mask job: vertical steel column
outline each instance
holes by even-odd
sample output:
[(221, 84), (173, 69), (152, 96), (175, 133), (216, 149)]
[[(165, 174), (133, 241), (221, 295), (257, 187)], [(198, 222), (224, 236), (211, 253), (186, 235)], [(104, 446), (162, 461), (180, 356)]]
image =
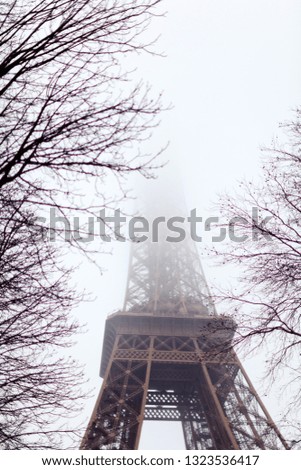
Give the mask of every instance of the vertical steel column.
[(148, 393), (150, 377), (152, 364), (152, 358), (154, 343), (154, 337), (151, 337), (149, 346), (147, 364), (146, 378), (145, 379), (143, 396), (139, 418), (139, 422), (135, 443), (135, 445), (134, 449), (136, 450), (138, 449), (141, 435), (144, 417), (144, 413), (146, 404), (147, 394)]

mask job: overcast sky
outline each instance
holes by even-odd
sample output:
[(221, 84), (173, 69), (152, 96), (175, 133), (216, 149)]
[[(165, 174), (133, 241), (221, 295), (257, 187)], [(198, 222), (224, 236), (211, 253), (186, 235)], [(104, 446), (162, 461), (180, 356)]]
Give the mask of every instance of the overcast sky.
[[(148, 37), (160, 36), (155, 49), (166, 54), (166, 58), (144, 56), (134, 61), (137, 66), (136, 75), (152, 84), (154, 92), (163, 90), (165, 103), (173, 103), (173, 109), (162, 116), (162, 123), (147, 146), (152, 150), (170, 140), (165, 156), (171, 165), (178, 166), (182, 179), (188, 209), (197, 208), (201, 216), (212, 215), (212, 205), (223, 190), (231, 191), (236, 188), (238, 180), (244, 177), (256, 178), (260, 169), (260, 147), (269, 144), (279, 133), (278, 124), (292, 117), (294, 108), (301, 103), (301, 67), (300, 63), (301, 27), (301, 0), (165, 0), (160, 8), (167, 12), (166, 17), (156, 19), (147, 32)], [(106, 270), (102, 277), (94, 267), (84, 262), (77, 275), (77, 282), (95, 295), (95, 301), (82, 305), (76, 312), (81, 320), (87, 322), (88, 332), (80, 340), (76, 353), (87, 366), (87, 374), (95, 388), (95, 396), (87, 401), (86, 416), (91, 414), (101, 383), (98, 376), (102, 344), (103, 328), (107, 314), (122, 307), (125, 290), (128, 256), (126, 244), (115, 242), (112, 255), (104, 255), (102, 263)], [(177, 424), (145, 423), (140, 449), (160, 449), (185, 448)], [(257, 388), (264, 395), (264, 390), (259, 381), (261, 359), (247, 361), (247, 370)], [(224, 281), (225, 272), (216, 267), (212, 267), (209, 260), (201, 259), (209, 281)], [(280, 405), (274, 392), (268, 397), (263, 397), (271, 414), (276, 418)]]

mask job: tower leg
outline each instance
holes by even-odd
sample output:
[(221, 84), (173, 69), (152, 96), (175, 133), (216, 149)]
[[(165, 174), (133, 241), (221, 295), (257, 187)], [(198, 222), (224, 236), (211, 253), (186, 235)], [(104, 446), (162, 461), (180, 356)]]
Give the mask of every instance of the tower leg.
[(82, 449), (90, 449), (94, 450), (101, 449), (118, 449), (131, 450), (138, 448), (142, 424), (150, 374), (151, 362), (150, 355), (151, 347), (146, 351), (139, 351), (137, 356), (146, 356), (145, 360), (125, 359), (119, 358), (117, 353), (118, 349), (118, 345), (123, 339), (121, 335), (116, 340), (108, 366), (101, 391), (81, 446)]

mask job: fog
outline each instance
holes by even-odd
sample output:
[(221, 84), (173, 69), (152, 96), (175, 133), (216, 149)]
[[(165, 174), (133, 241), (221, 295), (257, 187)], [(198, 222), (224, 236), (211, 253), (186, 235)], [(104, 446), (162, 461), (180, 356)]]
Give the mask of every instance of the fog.
[[(167, 194), (177, 201), (183, 201), (188, 211), (196, 208), (199, 215), (203, 217), (218, 215), (217, 201), (219, 193), (237, 190), (239, 179), (246, 178), (256, 180), (260, 173), (261, 146), (270, 144), (273, 139), (283, 139), (278, 124), (292, 118), (294, 108), (301, 102), (301, 68), (299, 59), (301, 39), (301, 3), (296, 0), (190, 0), (183, 2), (176, 0), (166, 0), (160, 8), (166, 11), (166, 15), (155, 19), (146, 33), (147, 37), (160, 36), (153, 48), (165, 56), (142, 55), (135, 58), (135, 76), (149, 82), (154, 93), (163, 91), (165, 104), (172, 103), (172, 108), (162, 114), (162, 121), (148, 142), (144, 143), (146, 153), (155, 151), (170, 142), (160, 161), (168, 162), (166, 168), (154, 171), (159, 182), (145, 181), (141, 175), (130, 176), (127, 185), (132, 191), (133, 200), (122, 208), (132, 214), (143, 196), (149, 198), (155, 184), (161, 184)], [(99, 368), (105, 319), (108, 314), (122, 307), (125, 294), (130, 244), (112, 240), (109, 245), (111, 253), (99, 255), (98, 260), (104, 269), (103, 273), (85, 259), (79, 258), (80, 265), (75, 278), (77, 284), (91, 293), (91, 301), (80, 305), (75, 313), (81, 322), (86, 323), (86, 333), (80, 337), (74, 353), (85, 365), (87, 375), (94, 390), (92, 395), (87, 401), (83, 417), (87, 423), (100, 388)], [(179, 423), (144, 423), (140, 449), (184, 449), (184, 444)], [(261, 380), (264, 364), (263, 354), (244, 360), (246, 368), (257, 390), (262, 397), (274, 419), (278, 420), (282, 405), (276, 385), (267, 394), (265, 385)], [(230, 281), (235, 283), (235, 273), (226, 267), (222, 269), (206, 256), (203, 244), (198, 242), (198, 250), (208, 283), (224, 285)], [(174, 187), (166, 182), (165, 174), (177, 174), (178, 183)], [(175, 197), (169, 194), (173, 191), (180, 193)]]

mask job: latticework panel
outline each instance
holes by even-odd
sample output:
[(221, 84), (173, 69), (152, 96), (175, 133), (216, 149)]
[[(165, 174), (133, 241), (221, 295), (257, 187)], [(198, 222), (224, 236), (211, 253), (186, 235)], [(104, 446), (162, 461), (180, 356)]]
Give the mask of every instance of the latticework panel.
[(112, 362), (110, 370), (103, 388), (99, 402), (88, 429), (83, 448), (90, 449), (133, 449), (135, 446), (135, 440), (137, 435), (139, 420), (143, 399), (147, 365), (146, 361), (124, 361), (116, 360)]
[(184, 437), (187, 450), (205, 450), (214, 449), (214, 447), (211, 433), (206, 420), (201, 421), (201, 422), (193, 420), (186, 420), (182, 422), (182, 424)]
[(285, 447), (285, 443), (278, 430), (266, 412), (255, 390), (243, 371), (240, 367), (234, 367), (230, 364), (217, 365), (209, 364), (208, 371), (215, 387), (216, 393), (221, 404), (225, 415), (229, 421), (231, 429), (240, 448), (245, 449), (277, 449)]
[(150, 312), (161, 313), (171, 312), (175, 315), (183, 314), (210, 315), (216, 314), (214, 308), (198, 256), (194, 244), (188, 239), (178, 243), (161, 241), (155, 244), (149, 241), (134, 244), (131, 257), (128, 284), (124, 309), (128, 311)]

